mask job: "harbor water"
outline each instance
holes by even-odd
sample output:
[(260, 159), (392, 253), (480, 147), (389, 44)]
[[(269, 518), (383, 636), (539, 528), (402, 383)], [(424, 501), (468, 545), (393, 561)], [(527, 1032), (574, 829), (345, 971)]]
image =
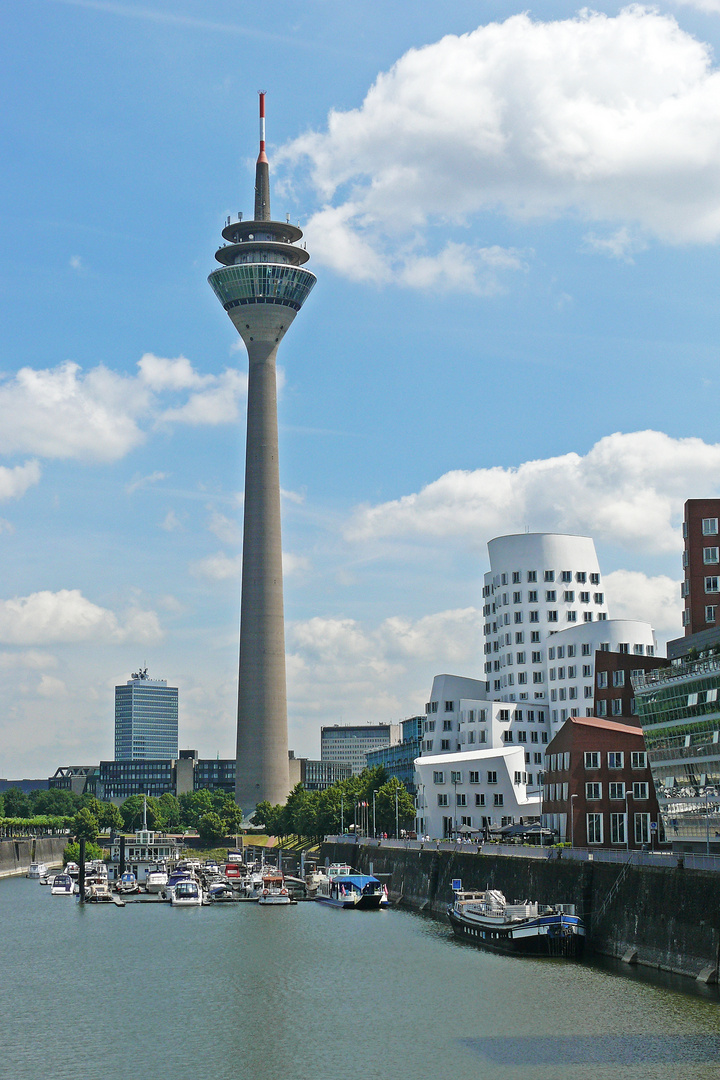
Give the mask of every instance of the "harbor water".
[(2, 1074), (15, 1080), (86, 1077), (99, 1080), (107, 1075), (167, 1076), (177, 1080), (239, 1080), (245, 1076), (334, 1080), (348, 1076), (410, 1078), (414, 1080), (576, 1080), (717, 1079), (720, 1062), (720, 1005), (716, 991), (591, 964), (506, 957), (454, 942), (447, 925), (401, 911), (353, 912), (305, 902), (288, 908), (240, 904), (181, 909), (166, 904), (80, 905), (73, 899), (53, 896), (36, 881), (19, 878), (0, 881), (0, 1008), (3, 1018)]

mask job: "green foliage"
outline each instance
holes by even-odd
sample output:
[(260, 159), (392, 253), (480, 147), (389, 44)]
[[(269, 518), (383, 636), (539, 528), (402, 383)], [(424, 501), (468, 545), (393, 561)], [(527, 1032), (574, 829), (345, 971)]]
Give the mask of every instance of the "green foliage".
[(212, 792), (206, 788), (195, 792), (182, 794), (178, 798), (181, 816), (181, 825), (192, 829), (197, 829), (202, 816), (210, 812), (218, 813), (226, 796), (223, 791)]
[(122, 830), (124, 826), (124, 821), (121, 813), (118, 807), (110, 802), (100, 803), (100, 811), (98, 820), (101, 828), (113, 832), (118, 832)]
[(242, 824), (243, 818), (242, 810), (237, 804), (233, 796), (225, 794), (219, 813), (225, 825), (225, 834), (230, 835), (238, 832)]
[(177, 829), (181, 823), (181, 806), (177, 797), (170, 792), (166, 792), (159, 798), (158, 802), (162, 820), (163, 828), (167, 830)]
[[(65, 865), (69, 862), (79, 863), (80, 857), (80, 846), (78, 841), (70, 842), (65, 846), (63, 853), (63, 862)], [(95, 843), (86, 843), (85, 848), (85, 857), (86, 861), (102, 859), (104, 855), (103, 849)]]
[(80, 809), (72, 820), (71, 829), (72, 834), (79, 840), (84, 839), (92, 843), (96, 842), (99, 832), (99, 824), (97, 819), (86, 806)]
[[(145, 797), (141, 795), (134, 795), (125, 800), (120, 808), (123, 826), (128, 831), (134, 831), (142, 827)], [(147, 804), (147, 823), (148, 829), (155, 830), (161, 827), (162, 821), (158, 799), (148, 796), (146, 800)]]
[(51, 789), (47, 790), (38, 790), (31, 792), (29, 797), (33, 816), (41, 815), (60, 816), (73, 816), (81, 805), (79, 797), (69, 790), (61, 789)]
[(225, 824), (223, 820), (217, 813), (210, 811), (202, 816), (199, 821), (197, 829), (201, 842), (208, 847), (212, 847), (218, 844), (225, 837), (226, 833)]
[(9, 788), (4, 793), (3, 799), (5, 816), (13, 818), (28, 818), (32, 816), (31, 806), (29, 796), (18, 788)]

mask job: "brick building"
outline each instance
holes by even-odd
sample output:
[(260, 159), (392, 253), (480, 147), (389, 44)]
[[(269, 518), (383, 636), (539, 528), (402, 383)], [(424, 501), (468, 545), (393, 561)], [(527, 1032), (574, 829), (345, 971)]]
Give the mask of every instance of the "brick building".
[(594, 656), (595, 668), (594, 715), (602, 718), (607, 717), (631, 726), (639, 724), (632, 680), (633, 677), (643, 677), (647, 672), (667, 667), (671, 661), (664, 658), (646, 656), (633, 653), (631, 643), (626, 643), (621, 651), (597, 650)]
[(543, 823), (559, 832), (560, 838), (580, 847), (640, 848), (657, 842), (659, 810), (642, 731), (639, 727), (595, 717), (587, 718), (576, 717), (568, 720), (549, 744), (546, 750), (542, 808)]
[(720, 624), (720, 536), (719, 532), (720, 510), (720, 499), (692, 499), (685, 502), (683, 527), (684, 547), (683, 558), (684, 576), (682, 591), (684, 601), (683, 622), (686, 637), (714, 628)]

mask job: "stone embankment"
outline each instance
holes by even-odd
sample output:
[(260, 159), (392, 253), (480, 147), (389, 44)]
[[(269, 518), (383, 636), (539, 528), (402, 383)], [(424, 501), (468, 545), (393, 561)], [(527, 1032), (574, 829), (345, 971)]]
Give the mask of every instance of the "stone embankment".
[(492, 854), (449, 848), (437, 848), (436, 844), (397, 846), (332, 842), (321, 846), (321, 861), (346, 862), (366, 873), (385, 876), (391, 901), (442, 918), (452, 897), (452, 879), (460, 878), (464, 889), (499, 888), (510, 900), (529, 899), (545, 903), (572, 903), (586, 922), (590, 950), (627, 961), (708, 981), (717, 982), (720, 957), (720, 872), (688, 868), (682, 864), (648, 866), (553, 857), (531, 858), (518, 854)]
[(67, 837), (43, 837), (45, 838), (0, 839), (0, 878), (12, 876), (20, 876), (26, 874), (32, 862), (42, 862), (49, 866), (61, 866), (63, 851), (67, 843)]

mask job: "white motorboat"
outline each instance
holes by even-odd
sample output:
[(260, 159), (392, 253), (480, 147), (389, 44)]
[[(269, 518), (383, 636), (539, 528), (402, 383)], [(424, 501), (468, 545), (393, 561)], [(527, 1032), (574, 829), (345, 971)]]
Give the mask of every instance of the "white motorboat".
[(47, 865), (41, 862), (35, 862), (31, 863), (26, 876), (32, 879), (40, 879), (48, 873), (48, 869)]
[(161, 868), (156, 868), (148, 871), (146, 879), (146, 891), (151, 894), (157, 894), (162, 892), (166, 887), (168, 883), (168, 875), (166, 870)]
[(179, 881), (174, 887), (171, 896), (171, 904), (174, 906), (200, 906), (203, 902), (203, 895), (199, 885), (195, 880), (188, 879)]
[(74, 883), (72, 877), (66, 873), (54, 875), (50, 890), (52, 895), (74, 895)]

